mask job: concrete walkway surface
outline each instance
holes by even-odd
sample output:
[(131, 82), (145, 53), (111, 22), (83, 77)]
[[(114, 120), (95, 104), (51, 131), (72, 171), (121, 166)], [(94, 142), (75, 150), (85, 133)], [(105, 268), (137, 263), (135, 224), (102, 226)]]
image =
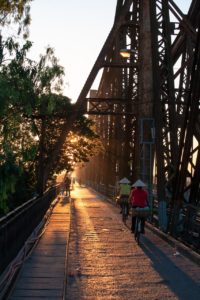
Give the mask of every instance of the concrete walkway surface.
[(177, 250), (147, 228), (145, 236), (142, 236), (141, 245), (137, 245), (127, 225), (123, 224), (118, 208), (114, 206), (98, 194), (84, 187), (75, 186), (71, 196), (71, 221), (70, 217), (70, 204), (63, 196), (53, 211), (47, 229), (30, 257), (26, 261), (20, 273), (14, 289), (9, 299), (14, 300), (32, 299), (39, 300), (43, 299), (76, 300), (132, 300), (138, 299), (159, 300), (167, 299), (200, 300), (200, 267), (189, 259), (179, 254)]

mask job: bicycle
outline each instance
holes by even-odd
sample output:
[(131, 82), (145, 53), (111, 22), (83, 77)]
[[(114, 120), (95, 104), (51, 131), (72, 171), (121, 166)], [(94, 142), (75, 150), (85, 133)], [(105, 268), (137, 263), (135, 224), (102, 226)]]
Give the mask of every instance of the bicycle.
[(128, 205), (126, 203), (122, 203), (122, 220), (125, 224), (126, 222), (126, 221), (128, 218)]
[(140, 240), (140, 235), (142, 232), (142, 218), (146, 218), (150, 213), (150, 211), (149, 207), (141, 208), (137, 207), (139, 208), (133, 208), (133, 215), (135, 215), (136, 219), (135, 218), (135, 223), (134, 236), (137, 243), (139, 246)]
[(142, 222), (141, 218), (137, 215), (136, 217), (135, 224), (135, 229), (134, 233), (135, 239), (138, 245), (139, 245), (140, 241), (140, 236), (142, 228), (141, 229), (142, 225), (141, 222)]
[(122, 216), (122, 220), (126, 225), (126, 221), (128, 218), (129, 210), (128, 197), (129, 196), (125, 197), (126, 196), (122, 197), (121, 198), (121, 204)]

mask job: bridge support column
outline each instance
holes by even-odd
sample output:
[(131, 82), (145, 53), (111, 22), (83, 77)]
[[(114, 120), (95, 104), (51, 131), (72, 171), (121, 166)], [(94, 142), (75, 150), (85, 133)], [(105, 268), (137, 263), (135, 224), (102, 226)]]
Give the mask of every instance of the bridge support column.
[[(140, 178), (147, 183), (148, 187), (150, 204), (152, 201), (152, 195), (153, 179), (155, 170), (153, 169), (154, 165), (155, 153), (154, 139), (156, 139), (156, 135), (154, 121), (154, 96), (155, 92), (154, 72), (152, 42), (156, 33), (155, 28), (152, 28), (151, 15), (151, 0), (142, 0), (140, 3), (140, 18), (139, 23), (140, 23), (138, 59), (139, 69), (139, 84), (138, 88), (139, 90), (137, 118), (136, 143), (136, 153), (135, 157), (136, 177)], [(166, 231), (167, 222), (166, 205), (165, 199), (162, 199), (162, 201), (159, 205), (159, 227)], [(157, 153), (156, 159), (158, 164), (159, 158), (159, 153)]]

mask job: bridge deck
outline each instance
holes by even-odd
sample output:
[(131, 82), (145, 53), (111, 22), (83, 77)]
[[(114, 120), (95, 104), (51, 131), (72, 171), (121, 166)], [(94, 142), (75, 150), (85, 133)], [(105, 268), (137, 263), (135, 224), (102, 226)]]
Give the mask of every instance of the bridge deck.
[(56, 299), (62, 299), (64, 291), (64, 282), (66, 267), (66, 252), (68, 239), (69, 225), (69, 202), (64, 198), (61, 199), (54, 209), (48, 225), (44, 234), (30, 257), (25, 262), (20, 274), (14, 290), (10, 299)]
[[(76, 187), (72, 194), (73, 201), (72, 205), (71, 228), (68, 258), (68, 268), (66, 268), (66, 252), (68, 240), (69, 224), (69, 203), (62, 199), (54, 210), (46, 231), (30, 257), (25, 262), (12, 294), (9, 299), (14, 300), (24, 299), (35, 300), (45, 299), (96, 300), (157, 299), (199, 299), (200, 289), (200, 267), (179, 253), (165, 241), (147, 229), (140, 246), (136, 244), (129, 228), (130, 222), (127, 227), (122, 223), (118, 208), (103, 200), (99, 195), (84, 188)], [(65, 291), (66, 280), (68, 285)]]

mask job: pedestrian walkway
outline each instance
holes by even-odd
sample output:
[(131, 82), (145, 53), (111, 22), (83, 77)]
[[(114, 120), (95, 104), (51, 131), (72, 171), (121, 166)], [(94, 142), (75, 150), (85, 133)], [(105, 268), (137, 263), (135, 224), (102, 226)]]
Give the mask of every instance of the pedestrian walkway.
[(162, 299), (180, 299), (187, 300), (189, 299), (198, 300), (200, 291), (200, 271), (199, 266), (190, 261), (186, 258), (177, 254), (175, 249), (171, 247), (164, 241), (147, 229), (145, 237), (142, 237), (141, 246), (137, 245), (129, 228), (122, 223), (119, 209), (106, 201), (102, 201), (95, 193), (83, 188), (73, 194), (74, 199), (72, 207), (71, 234), (70, 233), (68, 276), (67, 283), (68, 281), (66, 299), (75, 300), (115, 300), (146, 299), (151, 300)]
[(37, 300), (44, 299), (51, 299), (58, 300), (63, 299), (65, 293), (66, 263), (66, 255), (70, 222), (69, 217), (69, 202), (66, 197), (61, 197), (59, 202), (54, 209), (48, 225), (44, 234), (30, 257), (26, 260), (18, 277), (18, 279), (13, 291), (9, 299), (13, 300), (30, 299), (28, 300), (37, 299)]
[[(69, 204), (63, 197), (55, 208), (46, 231), (31, 256), (24, 264), (10, 299), (15, 300), (23, 299), (34, 300), (46, 299), (73, 300), (137, 300), (141, 299), (156, 300), (174, 299), (193, 300), (198, 300), (200, 293), (200, 267), (183, 256), (178, 254), (176, 249), (147, 229), (146, 234), (141, 240), (141, 246), (137, 245), (128, 227), (123, 224), (118, 208), (107, 201), (98, 194), (84, 187), (76, 187), (72, 193), (71, 222), (69, 218)], [(66, 255), (69, 240), (68, 257)]]

